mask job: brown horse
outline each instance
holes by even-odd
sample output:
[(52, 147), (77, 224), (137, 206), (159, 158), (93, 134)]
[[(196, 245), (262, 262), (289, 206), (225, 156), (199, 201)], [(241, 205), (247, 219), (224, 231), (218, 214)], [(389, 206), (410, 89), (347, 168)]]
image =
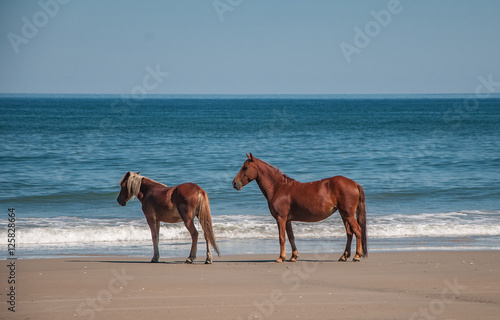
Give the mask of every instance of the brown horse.
[(365, 199), (363, 187), (352, 180), (341, 176), (337, 176), (307, 183), (301, 183), (285, 175), (278, 169), (255, 157), (250, 153), (233, 181), (233, 187), (238, 190), (255, 179), (267, 201), (271, 215), (276, 219), (278, 227), (280, 244), (280, 255), (276, 262), (282, 262), (286, 259), (285, 246), (285, 230), (293, 251), (290, 261), (294, 262), (298, 257), (291, 221), (316, 222), (323, 220), (331, 215), (338, 209), (346, 229), (347, 241), (345, 251), (338, 261), (345, 261), (350, 257), (353, 232), (356, 237), (356, 254), (352, 261), (359, 261), (361, 257), (367, 257), (366, 222)]
[(165, 185), (139, 175), (139, 173), (127, 172), (120, 181), (121, 190), (116, 201), (122, 206), (126, 206), (127, 201), (136, 196), (142, 204), (142, 209), (151, 231), (154, 250), (154, 255), (151, 262), (158, 262), (159, 256), (158, 244), (159, 240), (160, 222), (175, 223), (183, 221), (191, 235), (192, 243), (190, 254), (185, 263), (192, 264), (196, 257), (198, 237), (198, 232), (194, 224), (194, 216), (198, 217), (203, 230), (207, 248), (207, 253), (206, 264), (212, 263), (212, 256), (210, 248), (210, 243), (220, 257), (220, 254), (213, 231), (208, 197), (205, 191), (197, 185), (192, 183), (185, 183), (170, 188)]

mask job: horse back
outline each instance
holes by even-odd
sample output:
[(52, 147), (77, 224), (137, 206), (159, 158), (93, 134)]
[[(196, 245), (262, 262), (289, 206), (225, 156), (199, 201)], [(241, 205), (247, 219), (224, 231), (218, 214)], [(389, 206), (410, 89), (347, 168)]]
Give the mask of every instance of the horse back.
[(342, 176), (336, 176), (311, 182), (303, 183), (295, 182), (288, 193), (288, 200), (290, 204), (290, 211), (294, 217), (293, 220), (304, 221), (319, 221), (331, 215), (337, 209), (344, 210), (348, 207), (353, 206), (357, 206), (357, 200), (359, 196), (359, 192), (357, 188), (358, 184), (352, 180)]
[(171, 223), (181, 222), (183, 220), (181, 215), (196, 208), (198, 201), (198, 194), (201, 192), (205, 193), (204, 189), (193, 183), (184, 183), (176, 186), (170, 187), (159, 184), (152, 186), (149, 191), (143, 202), (143, 211), (147, 218), (152, 218), (155, 220)]
[(350, 195), (355, 194), (357, 199), (359, 195), (358, 187), (358, 183), (350, 179), (343, 176), (335, 176), (330, 178), (324, 179), (328, 181), (328, 187), (331, 193), (337, 198), (345, 197)]
[(178, 206), (181, 205), (185, 205), (189, 207), (196, 207), (198, 203), (198, 197), (199, 193), (206, 194), (206, 193), (201, 187), (194, 183), (184, 183), (174, 187), (171, 198), (172, 203)]
[(328, 183), (328, 187), (332, 201), (335, 202), (335, 206), (342, 211), (351, 211), (357, 207), (360, 197), (359, 184), (352, 180), (343, 176), (337, 176), (327, 179)]

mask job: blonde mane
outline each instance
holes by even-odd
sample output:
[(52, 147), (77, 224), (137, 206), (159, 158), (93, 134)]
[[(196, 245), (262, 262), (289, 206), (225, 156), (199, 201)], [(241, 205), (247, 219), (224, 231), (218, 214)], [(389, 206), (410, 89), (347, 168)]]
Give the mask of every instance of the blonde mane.
[[(143, 176), (133, 172), (129, 172), (129, 176), (127, 182), (127, 186), (128, 192), (137, 197), (139, 193), (140, 188)], [(122, 179), (121, 178), (120, 184), (122, 184), (127, 174), (126, 173)]]
[[(127, 182), (127, 187), (129, 194), (131, 194), (136, 197), (138, 196), (143, 178), (145, 178), (153, 182), (163, 186), (166, 187), (168, 186), (165, 184), (160, 183), (133, 172), (128, 172), (129, 176)], [(128, 174), (125, 174), (120, 181), (120, 185), (124, 182), (127, 175)]]

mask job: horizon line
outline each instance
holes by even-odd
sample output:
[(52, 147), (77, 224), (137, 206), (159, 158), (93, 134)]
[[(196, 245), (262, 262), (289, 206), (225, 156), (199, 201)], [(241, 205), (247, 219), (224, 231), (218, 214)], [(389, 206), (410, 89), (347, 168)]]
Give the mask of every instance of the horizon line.
[(144, 96), (134, 98), (132, 94), (114, 93), (4, 93), (0, 92), (0, 98), (13, 97), (17, 98), (28, 97), (45, 97), (49, 98), (66, 97), (104, 98), (123, 97), (140, 100), (144, 99), (167, 98), (193, 99), (200, 98), (214, 98), (218, 99), (223, 98), (295, 98), (299, 99), (302, 98), (361, 98), (415, 97), (413, 98), (423, 97), (442, 98), (465, 97), (474, 97), (478, 99), (483, 99), (500, 98), (500, 93), (491, 93), (478, 95), (474, 93), (369, 93), (331, 94), (318, 93), (298, 94), (285, 94), (281, 93), (275, 94), (260, 94), (250, 93), (252, 94), (238, 93), (227, 94), (221, 93), (199, 93), (191, 94), (187, 93), (175, 94), (147, 94)]

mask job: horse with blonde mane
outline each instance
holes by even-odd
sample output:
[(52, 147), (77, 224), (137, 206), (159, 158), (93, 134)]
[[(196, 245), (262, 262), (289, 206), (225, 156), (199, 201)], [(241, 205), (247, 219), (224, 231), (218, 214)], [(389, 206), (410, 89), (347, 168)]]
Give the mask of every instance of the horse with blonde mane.
[(361, 257), (366, 257), (368, 252), (367, 247), (365, 198), (364, 191), (361, 185), (343, 176), (337, 176), (307, 183), (301, 183), (285, 175), (278, 169), (255, 157), (250, 153), (233, 181), (233, 187), (239, 190), (254, 179), (268, 202), (268, 206), (271, 214), (276, 220), (278, 225), (280, 248), (280, 255), (276, 262), (283, 262), (286, 258), (285, 248), (286, 232), (292, 249), (292, 256), (290, 261), (295, 262), (298, 257), (298, 251), (295, 244), (295, 239), (292, 228), (292, 221), (316, 222), (326, 219), (338, 209), (346, 230), (347, 238), (346, 248), (338, 261), (345, 261), (351, 256), (351, 243), (354, 233), (356, 237), (356, 253), (352, 261), (359, 261)]
[(140, 175), (139, 173), (127, 172), (120, 181), (121, 190), (118, 196), (117, 201), (121, 206), (125, 206), (127, 202), (134, 196), (138, 198), (142, 205), (142, 209), (151, 231), (154, 250), (154, 255), (151, 262), (158, 262), (159, 258), (159, 251), (158, 246), (159, 240), (160, 222), (174, 223), (183, 222), (191, 235), (192, 243), (190, 254), (185, 263), (192, 264), (196, 257), (198, 237), (198, 232), (194, 223), (194, 217), (197, 217), (203, 230), (206, 243), (207, 251), (206, 264), (212, 264), (212, 256), (210, 248), (210, 243), (220, 257), (220, 252), (215, 240), (213, 231), (208, 197), (206, 192), (200, 187), (193, 183), (186, 183), (171, 187), (162, 184)]

